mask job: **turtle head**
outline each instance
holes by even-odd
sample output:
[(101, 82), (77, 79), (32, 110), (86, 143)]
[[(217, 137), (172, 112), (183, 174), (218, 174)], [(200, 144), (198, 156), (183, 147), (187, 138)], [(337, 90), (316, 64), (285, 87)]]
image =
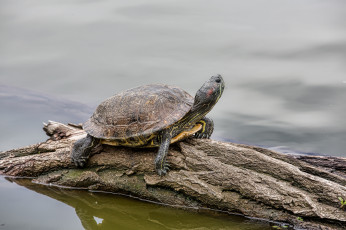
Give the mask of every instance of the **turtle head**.
[(199, 107), (204, 107), (209, 111), (217, 102), (221, 96), (224, 90), (225, 84), (223, 79), (221, 75), (217, 75), (213, 76), (206, 82), (203, 85), (197, 92), (195, 98), (194, 106)]

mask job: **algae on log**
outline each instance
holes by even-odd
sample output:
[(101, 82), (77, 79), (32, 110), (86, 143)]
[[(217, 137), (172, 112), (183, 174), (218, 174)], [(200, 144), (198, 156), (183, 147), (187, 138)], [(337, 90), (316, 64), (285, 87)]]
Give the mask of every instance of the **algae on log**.
[(86, 134), (76, 125), (66, 125), (56, 122), (50, 122), (43, 128), (51, 138), (45, 142), (18, 149), (8, 151), (0, 153), (0, 172), (5, 175), (16, 176), (34, 177), (33, 181), (39, 183), (81, 188), (129, 194), (141, 198), (171, 205), (195, 207), (206, 207), (241, 214), (248, 216), (289, 223), (297, 227), (308, 229), (342, 229), (346, 224), (346, 211), (340, 207), (339, 197), (346, 199), (345, 158), (284, 155), (267, 149), (256, 147), (210, 140), (195, 139), (191, 138), (173, 145), (170, 148), (168, 159), (172, 168), (167, 175), (161, 177), (156, 174), (153, 161), (158, 149), (139, 149), (104, 146), (101, 152), (92, 156), (84, 169), (77, 169), (70, 159), (70, 151), (72, 143)]

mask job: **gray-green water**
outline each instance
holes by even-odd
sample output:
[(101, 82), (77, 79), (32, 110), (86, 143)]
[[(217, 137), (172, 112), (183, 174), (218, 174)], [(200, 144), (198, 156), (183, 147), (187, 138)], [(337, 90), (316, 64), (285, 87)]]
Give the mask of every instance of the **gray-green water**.
[[(204, 0), (180, 1), (136, 0), (130, 1), (50, 0), (28, 0), (22, 1), (0, 0), (0, 151), (38, 142), (46, 139), (41, 129), (42, 122), (49, 120), (78, 123), (86, 120), (99, 102), (119, 91), (147, 83), (162, 83), (180, 86), (192, 94), (212, 75), (218, 73), (222, 74), (227, 85), (223, 96), (210, 114), (215, 123), (215, 131), (212, 138), (259, 145), (290, 153), (304, 152), (340, 156), (346, 156), (346, 22), (346, 2), (342, 0), (274, 0), (240, 1), (224, 0), (208, 1)], [(44, 229), (50, 223), (58, 229), (75, 229), (83, 228), (73, 211), (64, 211), (70, 207), (58, 202), (42, 209), (36, 208), (37, 218), (28, 210), (24, 216), (23, 205), (12, 196), (11, 201), (0, 205), (0, 229), (7, 229), (17, 223), (15, 219), (22, 219), (26, 227), (34, 229)], [(17, 194), (30, 207), (46, 202), (47, 198), (1, 179), (0, 184), (1, 197)], [(190, 215), (198, 223), (207, 216), (184, 211), (172, 222), (175, 227), (182, 215)], [(226, 229), (223, 224), (233, 226), (232, 222), (224, 219), (218, 224), (214, 217), (216, 229)], [(132, 205), (145, 205), (138, 201), (118, 198)], [(130, 223), (134, 216), (123, 214), (123, 220)], [(156, 218), (157, 223), (164, 223), (168, 220), (164, 216)], [(141, 215), (146, 215), (153, 206), (148, 204)], [(83, 199), (89, 200), (91, 194), (81, 192)], [(6, 225), (2, 227), (4, 212), (6, 216)], [(173, 214), (176, 209), (167, 209)], [(6, 213), (9, 208), (15, 211)], [(204, 226), (193, 227), (199, 229)]]
[(41, 230), (60, 230), (71, 229), (76, 230), (80, 229), (129, 230), (143, 229), (148, 230), (157, 230), (162, 229), (173, 230), (190, 230), (188, 229), (213, 230), (219, 229), (228, 230), (233, 230), (237, 229), (246, 230), (259, 230), (272, 229), (271, 226), (280, 225), (272, 223), (270, 224), (264, 221), (249, 219), (239, 216), (229, 216), (225, 214), (211, 211), (184, 210), (141, 201), (118, 195), (101, 193), (94, 193), (78, 190), (72, 190), (33, 184), (26, 179), (5, 179), (0, 176), (0, 187), (2, 194), (0, 197), (1, 208), (0, 213), (0, 229), (17, 230)]

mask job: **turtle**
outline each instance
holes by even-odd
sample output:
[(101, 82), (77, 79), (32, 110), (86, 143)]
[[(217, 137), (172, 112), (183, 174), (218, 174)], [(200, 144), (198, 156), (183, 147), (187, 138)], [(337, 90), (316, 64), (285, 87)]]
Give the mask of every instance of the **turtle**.
[(154, 162), (156, 171), (161, 176), (165, 175), (169, 169), (169, 165), (166, 161), (166, 157), (171, 144), (191, 136), (198, 138), (209, 138), (213, 132), (214, 126), (213, 120), (205, 116), (214, 106), (220, 98), (224, 90), (225, 84), (222, 76), (218, 74), (207, 80), (197, 92), (194, 98), (184, 90), (174, 86), (155, 84), (141, 86), (124, 91), (113, 96), (105, 100), (98, 106), (93, 114), (82, 126), (87, 135), (74, 143), (71, 150), (71, 158), (73, 163), (78, 167), (84, 167), (88, 159), (95, 148), (103, 145), (122, 146), (140, 148), (147, 148), (158, 147), (158, 152)]

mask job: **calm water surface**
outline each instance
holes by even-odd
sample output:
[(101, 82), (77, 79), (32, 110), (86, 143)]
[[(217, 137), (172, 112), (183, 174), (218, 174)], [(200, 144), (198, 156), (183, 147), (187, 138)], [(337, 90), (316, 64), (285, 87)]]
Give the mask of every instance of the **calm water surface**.
[(143, 202), (129, 198), (112, 194), (98, 193), (94, 193), (78, 190), (71, 190), (34, 184), (26, 179), (6, 179), (0, 176), (0, 188), (2, 191), (0, 198), (1, 205), (7, 208), (0, 208), (0, 229), (17, 230), (23, 229), (44, 230), (88, 229), (121, 230), (136, 230), (140, 229), (147, 230), (157, 230), (161, 229), (174, 230), (188, 230), (192, 229), (211, 230), (221, 229), (226, 230), (261, 230), (272, 229), (271, 225), (279, 225), (258, 220), (250, 219), (239, 216), (230, 216), (225, 214), (209, 211), (196, 211), (178, 209), (146, 202)]
[[(289, 153), (313, 153), (346, 157), (346, 0), (285, 0), (231, 1), (227, 0), (207, 1), (198, 0), (186, 1), (168, 1), (140, 0), (126, 1), (54, 0), (50, 1), (36, 0), (17, 1), (0, 0), (0, 152), (47, 139), (42, 131), (42, 122), (49, 120), (78, 123), (86, 120), (101, 101), (117, 92), (143, 84), (160, 83), (180, 86), (193, 95), (210, 76), (217, 73), (222, 74), (227, 85), (223, 96), (210, 114), (215, 123), (215, 131), (212, 138), (259, 145)], [(46, 190), (42, 187), (27, 189), (0, 179), (0, 195), (12, 201), (0, 205), (0, 229), (22, 229), (13, 227), (17, 222), (22, 224), (29, 223), (33, 229), (45, 229), (46, 223), (54, 223), (55, 229), (82, 229), (70, 200), (79, 192), (62, 191), (59, 196), (46, 195), (62, 202), (57, 202), (42, 195)], [(176, 216), (178, 217), (164, 227), (176, 226), (182, 216), (192, 216), (184, 219), (199, 223), (208, 216), (178, 211), (117, 197), (114, 202), (108, 200), (110, 195), (93, 195), (81, 192), (83, 201), (91, 204), (93, 196), (113, 205), (93, 209), (93, 217), (109, 209), (122, 213), (122, 221), (129, 223), (137, 216), (148, 218), (156, 208), (168, 214), (149, 219), (159, 225)], [(143, 213), (130, 213), (117, 208), (117, 200), (124, 202), (123, 206), (143, 206)], [(211, 217), (216, 229), (231, 229), (223, 226), (234, 226), (231, 221)], [(35, 207), (35, 203), (43, 205), (36, 209), (37, 215), (22, 207)], [(16, 201), (12, 194), (17, 194), (23, 202)], [(194, 228), (211, 227), (205, 223)]]

